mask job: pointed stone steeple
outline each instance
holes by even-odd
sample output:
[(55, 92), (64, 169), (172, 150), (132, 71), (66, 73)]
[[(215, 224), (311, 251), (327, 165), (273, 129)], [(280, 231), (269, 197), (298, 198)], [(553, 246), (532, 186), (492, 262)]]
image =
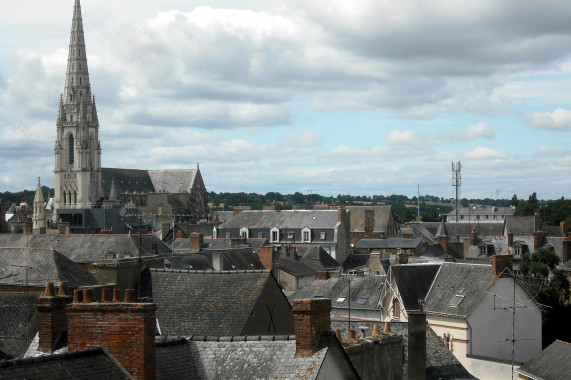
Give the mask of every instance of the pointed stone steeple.
[(42, 191), (40, 182), (40, 178), (38, 177), (37, 187), (34, 199), (33, 208), (33, 230), (37, 231), (42, 234), (45, 234), (46, 226), (45, 204), (44, 197)]
[(54, 222), (58, 222), (58, 210), (62, 208), (91, 208), (102, 198), (101, 177), (101, 150), (98, 133), (99, 127), (94, 95), (91, 92), (80, 0), (75, 0), (69, 44), (68, 58), (63, 95), (60, 101), (57, 123), (57, 137), (54, 151), (55, 157), (55, 167)]

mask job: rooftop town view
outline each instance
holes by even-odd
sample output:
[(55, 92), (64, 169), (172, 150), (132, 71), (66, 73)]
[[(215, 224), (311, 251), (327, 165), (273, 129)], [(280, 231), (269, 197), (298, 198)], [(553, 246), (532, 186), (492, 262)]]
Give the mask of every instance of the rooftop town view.
[[(565, 379), (571, 371), (571, 202), (568, 198), (570, 114), (547, 93), (554, 82), (566, 82), (571, 45), (552, 36), (571, 36), (571, 6), (509, 4), (504, 7), (462, 4), (455, 12), (445, 3), (428, 8), (421, 3), (269, 2), (228, 6), (224, 1), (208, 6), (192, 2), (96, 2), (76, 0), (49, 5), (34, 0), (27, 5), (9, 4), (2, 19), (10, 38), (0, 44), (4, 56), (0, 62), (0, 131), (5, 149), (0, 175), (0, 379)], [(32, 47), (39, 49), (15, 52), (17, 42)], [(467, 38), (465, 28), (480, 28)]]

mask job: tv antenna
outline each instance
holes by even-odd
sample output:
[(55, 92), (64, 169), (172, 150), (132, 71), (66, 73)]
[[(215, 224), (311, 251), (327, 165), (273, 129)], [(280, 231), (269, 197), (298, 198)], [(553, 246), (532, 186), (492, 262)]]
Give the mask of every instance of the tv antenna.
[(459, 161), (456, 163), (452, 162), (452, 186), (455, 187), (455, 194), (454, 205), (456, 222), (459, 222), (459, 207), (460, 203), (461, 183), (461, 162)]

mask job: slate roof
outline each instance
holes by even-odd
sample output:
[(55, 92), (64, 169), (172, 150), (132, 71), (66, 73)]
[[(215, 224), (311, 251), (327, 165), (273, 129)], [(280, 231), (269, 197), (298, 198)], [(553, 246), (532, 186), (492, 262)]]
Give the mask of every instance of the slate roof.
[(346, 206), (345, 209), (350, 211), (350, 215), (351, 231), (365, 231), (365, 210), (373, 210), (374, 216), (374, 222), (373, 231), (387, 231), (388, 227), (388, 223), (392, 214), (392, 205), (377, 205), (373, 206)]
[[(511, 207), (503, 207), (483, 205), (478, 205), (476, 211), (470, 207), (460, 207), (458, 210), (458, 215), (470, 216), (475, 219), (476, 215), (496, 215), (500, 216), (503, 215), (505, 216), (514, 215), (516, 209)], [(449, 219), (455, 218), (456, 210), (451, 210), (447, 215)]]
[(384, 239), (361, 239), (355, 246), (356, 248), (361, 249), (417, 249), (422, 243), (423, 241), (420, 237), (416, 236), (411, 239), (407, 239), (396, 237), (391, 237)]
[(197, 374), (196, 363), (192, 360), (190, 341), (183, 337), (156, 336), (155, 341), (156, 369), (156, 380), (166, 380), (195, 379)]
[(33, 338), (34, 332), (30, 332), (31, 336), (26, 336), (27, 327), (34, 323), (35, 317), (37, 300), (42, 293), (40, 292), (20, 293), (0, 292), (0, 350), (7, 354), (12, 358), (23, 357), (29, 344)]
[(439, 258), (444, 259), (447, 255), (446, 250), (445, 252), (444, 248), (441, 243), (433, 243), (435, 244), (431, 244), (423, 251), (422, 256), (425, 257)]
[(394, 279), (404, 306), (405, 310), (410, 311), (419, 309), (418, 300), (424, 300), (435, 277), (440, 268), (441, 264), (405, 264), (403, 265), (392, 265), (390, 269), (391, 275)]
[(141, 293), (157, 305), (156, 317), (163, 335), (241, 335), (246, 322), (258, 299), (271, 275), (270, 271), (233, 271), (224, 272), (176, 271), (145, 269), (142, 275)]
[(248, 227), (252, 229), (259, 228), (271, 228), (275, 227), (292, 229), (297, 228), (299, 229), (307, 227), (313, 229), (334, 228), (338, 222), (338, 210), (283, 210), (279, 211), (271, 210), (245, 210), (239, 214), (219, 226), (220, 229), (224, 229)]
[[(426, 363), (427, 373), (427, 379), (431, 380), (443, 379), (441, 380), (456, 379), (476, 379), (462, 365), (434, 332), (427, 323), (426, 332), (427, 347), (426, 351), (427, 357)], [(403, 374), (403, 380), (408, 380), (408, 322), (391, 322), (391, 332), (403, 336), (404, 355)], [(340, 329), (344, 340), (347, 338), (348, 323), (347, 320), (333, 319), (331, 325), (331, 329)], [(378, 322), (356, 321), (352, 321), (351, 328), (355, 330), (360, 334), (360, 327), (366, 327), (369, 334), (372, 332), (374, 324), (379, 324)], [(383, 326), (381, 323), (381, 331)]]
[[(450, 263), (446, 262), (441, 265), (439, 270), (425, 299), (424, 310), (430, 314), (442, 314), (464, 318), (468, 317), (481, 301), (485, 294), (485, 292), (494, 278), (491, 265), (487, 264), (455, 263)], [(456, 295), (464, 295), (463, 301), (456, 307), (450, 306), (450, 303)]]
[(296, 347), (295, 336), (265, 336), (224, 338), (224, 337), (210, 339), (190, 341), (192, 359), (196, 364), (197, 373), (192, 378), (213, 379), (317, 379), (326, 355), (331, 355), (334, 361), (341, 369), (343, 377), (347, 379), (356, 379), (360, 378), (332, 332), (323, 334), (318, 346), (318, 350), (311, 356), (295, 356)]
[(505, 222), (505, 230), (510, 231), (516, 236), (533, 236), (534, 232), (541, 226), (536, 226), (536, 216), (511, 216), (507, 216)]
[(316, 272), (315, 269), (301, 262), (300, 262), (283, 257), (279, 259), (279, 269), (285, 272), (297, 277), (308, 276), (314, 276)]
[(362, 268), (368, 265), (370, 254), (368, 253), (351, 253), (344, 261), (342, 266), (345, 270), (345, 271)]
[[(330, 255), (320, 246), (316, 244), (290, 244), (290, 246), (295, 248), (296, 255), (301, 262), (319, 271), (328, 270), (336, 270), (341, 268), (341, 264)], [(282, 258), (284, 255), (282, 248)]]
[[(57, 284), (61, 281), (67, 281), (70, 288), (74, 288), (85, 285), (91, 285), (98, 284), (95, 276), (57, 251), (52, 249), (22, 248), (0, 248), (0, 284), (11, 285), (15, 284), (20, 285), (25, 285), (27, 280), (28, 285), (44, 287), (46, 282), (53, 282)], [(26, 279), (26, 271), (24, 267), (29, 267)]]
[[(253, 270), (260, 269), (262, 270), (266, 269), (261, 262), (258, 254), (250, 247), (246, 247), (244, 248), (237, 248), (221, 250), (223, 261), (223, 266), (222, 270)], [(213, 250), (206, 250), (202, 252), (206, 256), (210, 263), (212, 263)]]
[(131, 193), (135, 192), (139, 193), (158, 192), (176, 193), (189, 192), (192, 188), (196, 179), (197, 169), (178, 169), (156, 170), (125, 169), (115, 168), (101, 168), (102, 180), (105, 188), (109, 191), (112, 181), (113, 181), (118, 192), (123, 193), (127, 192)]
[(92, 348), (84, 350), (60, 354), (47, 355), (21, 359), (6, 360), (0, 361), (0, 378), (8, 380), (12, 379), (17, 380), (25, 379), (30, 380), (45, 380), (52, 379), (56, 380), (75, 379), (79, 380), (108, 379), (133, 379), (118, 362), (110, 355), (108, 351), (102, 348)]
[(180, 270), (213, 270), (211, 263), (205, 255), (201, 254), (191, 254), (179, 255), (177, 254), (173, 256), (164, 256), (165, 264), (165, 268), (175, 269)]
[[(139, 255), (139, 235), (133, 235), (82, 234), (74, 234), (62, 235), (58, 234), (32, 235), (0, 234), (0, 247), (23, 247), (46, 248), (54, 249), (71, 260), (77, 263), (93, 263), (104, 258), (107, 254), (112, 253), (116, 254), (119, 258)], [(170, 254), (170, 248), (165, 245), (160, 239), (152, 235), (143, 235), (142, 240), (142, 251), (143, 255), (150, 255), (152, 244), (156, 244), (157, 250), (159, 254)]]
[(552, 380), (556, 380), (568, 378), (571, 373), (571, 344), (560, 340), (556, 340), (546, 348), (526, 363), (517, 369), (516, 368), (516, 373), (536, 379)]
[(504, 223), (499, 223), (481, 222), (474, 221), (469, 223), (446, 223), (446, 227), (450, 238), (455, 238), (456, 234), (461, 238), (469, 238), (471, 234), (472, 228), (476, 228), (480, 235), (489, 236), (502, 236), (504, 232)]
[[(295, 299), (324, 298), (328, 298), (332, 300), (332, 308), (346, 309), (348, 306), (349, 285), (350, 287), (351, 309), (379, 310), (377, 306), (380, 298), (385, 276), (366, 275), (364, 276), (343, 276), (335, 277), (325, 280), (316, 280), (310, 285), (292, 293), (287, 297), (291, 305)], [(348, 297), (341, 304), (335, 301), (340, 297)], [(363, 303), (357, 303), (360, 298), (367, 300)], [(351, 285), (347, 280), (351, 277)]]
[[(203, 241), (203, 249), (208, 250), (222, 249), (226, 249), (231, 248), (231, 243), (232, 243), (231, 239), (222, 238), (212, 239), (205, 238)], [(250, 238), (246, 240), (246, 244), (250, 246), (254, 251), (259, 252), (260, 247), (267, 244), (269, 241), (265, 238)]]

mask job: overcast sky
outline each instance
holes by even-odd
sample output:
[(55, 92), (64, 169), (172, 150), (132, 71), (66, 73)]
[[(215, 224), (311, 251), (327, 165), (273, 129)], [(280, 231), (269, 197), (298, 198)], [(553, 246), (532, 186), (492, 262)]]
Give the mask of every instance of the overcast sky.
[[(462, 161), (462, 197), (527, 198), (535, 190), (540, 200), (571, 196), (571, 1), (407, 1), (355, 0), (209, 1), (81, 0), (90, 78), (98, 109), (103, 167), (152, 169), (200, 167), (208, 191), (226, 191), (339, 194), (395, 194), (416, 195), (419, 184), (421, 194), (453, 197), (451, 162)], [(44, 184), (52, 187), (58, 98), (63, 90), (74, 0), (0, 1), (0, 191), (34, 189), (38, 175)]]

